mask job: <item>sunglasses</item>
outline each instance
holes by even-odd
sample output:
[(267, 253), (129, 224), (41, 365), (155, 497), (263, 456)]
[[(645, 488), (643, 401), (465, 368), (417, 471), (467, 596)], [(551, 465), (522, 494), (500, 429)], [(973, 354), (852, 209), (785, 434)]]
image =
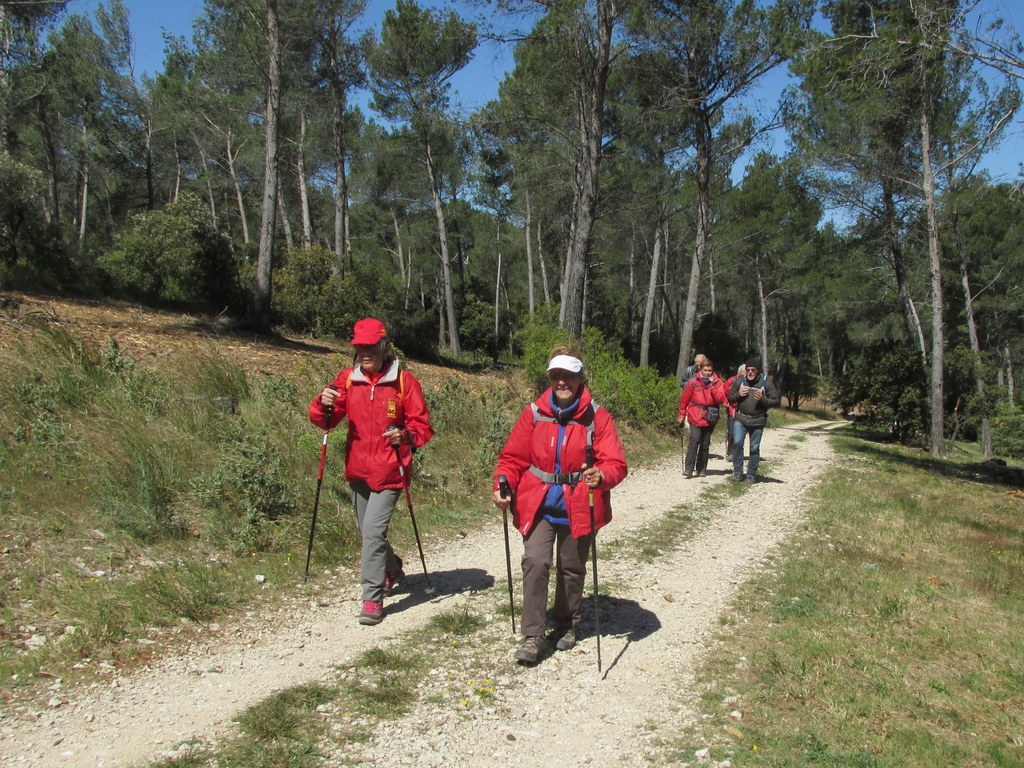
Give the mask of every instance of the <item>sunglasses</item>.
[(580, 374), (578, 374), (562, 370), (556, 369), (548, 372), (549, 381), (557, 381), (561, 380), (566, 381), (574, 381), (580, 379)]

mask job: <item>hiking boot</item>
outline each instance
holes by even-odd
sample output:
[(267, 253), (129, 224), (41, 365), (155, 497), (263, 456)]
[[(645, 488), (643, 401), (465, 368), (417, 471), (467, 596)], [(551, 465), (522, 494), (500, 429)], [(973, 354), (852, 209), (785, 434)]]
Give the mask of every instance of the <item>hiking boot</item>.
[(365, 600), (362, 603), (362, 610), (358, 618), (360, 624), (367, 625), (376, 625), (382, 622), (383, 618), (383, 601)]
[(706, 477), (706, 472), (702, 470), (703, 471), (698, 471), (696, 477), (701, 478)]
[(524, 638), (519, 649), (514, 654), (516, 661), (526, 664), (535, 664), (547, 648), (547, 642), (543, 635)]
[(742, 474), (740, 474), (734, 473), (731, 478), (732, 481), (737, 482), (742, 482), (744, 478)]
[(692, 469), (691, 471), (686, 471), (684, 474), (684, 478), (687, 479), (691, 479), (693, 475)]
[(383, 590), (385, 595), (389, 595), (398, 587), (405, 577), (405, 573), (402, 567), (403, 563), (402, 559), (396, 557), (398, 564), (398, 571), (387, 571), (384, 579)]
[(755, 484), (756, 482), (756, 476), (752, 475), (747, 475), (744, 481), (748, 484)]
[(564, 651), (572, 649), (577, 644), (577, 638), (575, 628), (569, 627), (556, 642), (556, 649), (560, 651)]

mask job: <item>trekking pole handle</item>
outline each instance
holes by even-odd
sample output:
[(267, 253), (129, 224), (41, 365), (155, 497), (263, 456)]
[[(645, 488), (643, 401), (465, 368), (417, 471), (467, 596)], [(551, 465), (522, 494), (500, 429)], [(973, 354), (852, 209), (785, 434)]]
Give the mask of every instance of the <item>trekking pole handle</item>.
[(499, 490), (501, 491), (502, 498), (506, 498), (511, 500), (512, 496), (511, 488), (506, 475), (503, 474), (498, 477)]

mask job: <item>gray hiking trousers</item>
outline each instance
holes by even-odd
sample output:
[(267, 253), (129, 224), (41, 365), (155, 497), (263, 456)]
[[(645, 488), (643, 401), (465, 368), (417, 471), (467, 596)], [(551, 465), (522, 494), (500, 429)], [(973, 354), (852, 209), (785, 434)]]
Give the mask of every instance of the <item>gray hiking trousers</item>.
[(383, 601), (383, 585), (386, 571), (397, 571), (399, 566), (398, 560), (387, 537), (388, 528), (393, 509), (402, 489), (389, 489), (373, 490), (364, 482), (356, 481), (351, 483), (354, 509), (362, 540), (360, 572), (361, 576), (362, 600)]

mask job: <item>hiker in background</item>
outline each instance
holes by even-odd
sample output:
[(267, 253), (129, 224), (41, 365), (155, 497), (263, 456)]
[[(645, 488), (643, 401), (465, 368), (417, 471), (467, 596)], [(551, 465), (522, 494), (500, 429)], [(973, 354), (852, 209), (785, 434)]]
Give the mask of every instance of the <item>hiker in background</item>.
[[(734, 417), (736, 409), (735, 404), (727, 401), (726, 409), (727, 413), (727, 431), (726, 460), (731, 463), (733, 459), (734, 438), (733, 431)], [(741, 364), (738, 368), (736, 374), (730, 377), (725, 381), (724, 388), (727, 395), (730, 390), (737, 377), (743, 376), (745, 372), (745, 365)]]
[[(521, 628), (522, 642), (514, 658), (524, 664), (535, 664), (547, 649), (546, 622), (549, 576), (555, 551), (556, 580), (553, 614), (557, 650), (569, 650), (577, 643), (588, 553), (596, 531), (611, 520), (610, 490), (627, 475), (626, 459), (612, 416), (593, 401), (585, 382), (584, 367), (577, 353), (569, 347), (555, 347), (547, 367), (550, 385), (532, 404), (524, 408), (500, 452), (494, 474), (493, 502), (504, 511), (512, 503), (513, 521), (524, 538)], [(497, 478), (505, 474), (513, 492), (512, 500), (503, 496)], [(589, 466), (586, 459), (588, 446), (592, 446), (595, 461)]]
[(693, 364), (687, 367), (684, 372), (681, 383), (681, 387), (685, 387), (688, 382), (696, 375), (698, 374), (707, 358), (705, 354), (697, 352), (695, 355)]
[(678, 424), (685, 420), (690, 424), (690, 435), (684, 461), (684, 476), (688, 479), (692, 477), (695, 471), (698, 477), (705, 477), (711, 436), (727, 401), (723, 382), (715, 372), (711, 361), (705, 357), (696, 376), (688, 381), (680, 396), (678, 412)]
[(780, 404), (780, 398), (774, 385), (761, 370), (761, 361), (757, 357), (746, 361), (744, 375), (736, 377), (728, 393), (728, 400), (736, 406), (733, 428), (733, 481), (744, 481), (743, 464), (745, 439), (749, 434), (749, 456), (745, 481), (752, 484), (756, 482), (757, 470), (760, 459), (759, 449), (763, 431), (768, 419), (768, 410)]
[[(681, 388), (685, 388), (688, 383), (700, 370), (701, 366), (707, 358), (703, 353), (697, 352), (694, 357), (694, 362), (685, 369), (680, 384)], [(677, 425), (683, 454), (683, 468), (685, 473), (685, 462), (686, 448), (692, 433), (684, 416), (683, 418), (677, 421)]]
[(351, 487), (358, 527), (362, 538), (360, 571), (362, 592), (359, 623), (370, 625), (379, 624), (383, 619), (384, 596), (392, 591), (404, 577), (401, 558), (395, 555), (387, 536), (392, 510), (404, 487), (402, 464), (405, 477), (411, 478), (412, 451), (426, 444), (433, 435), (429, 414), (420, 383), (411, 373), (402, 369), (391, 348), (385, 324), (376, 318), (365, 318), (355, 323), (351, 343), (354, 349), (354, 365), (345, 369), (309, 404), (309, 421), (322, 429), (333, 428), (347, 416), (349, 421), (345, 452), (345, 476)]

